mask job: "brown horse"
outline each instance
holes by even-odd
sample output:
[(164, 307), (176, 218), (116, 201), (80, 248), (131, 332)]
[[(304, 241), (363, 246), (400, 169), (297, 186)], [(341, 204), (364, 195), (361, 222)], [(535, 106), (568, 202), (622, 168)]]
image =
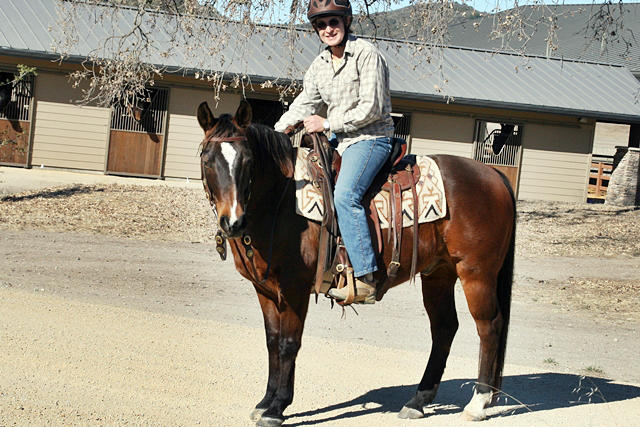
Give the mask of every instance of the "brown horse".
[[(250, 415), (259, 426), (279, 426), (284, 422), (283, 411), (293, 400), (295, 360), (301, 345), (301, 339), (316, 267), (320, 225), (295, 214), (295, 189), (292, 181), (294, 152), (288, 136), (261, 125), (251, 124), (251, 108), (243, 101), (233, 117), (225, 114), (216, 119), (205, 102), (198, 107), (197, 118), (206, 135), (202, 143), (201, 160), (203, 184), (218, 217), (219, 227), (229, 239), (236, 267), (240, 274), (253, 283), (263, 312), (269, 358), (269, 370), (266, 393)], [(443, 219), (419, 226), (418, 270), (421, 276), (424, 306), (431, 322), (432, 347), (426, 368), (415, 396), (408, 401), (399, 414), (403, 418), (423, 417), (423, 407), (434, 399), (458, 325), (454, 296), (454, 284), (459, 277), (480, 338), (479, 373), (474, 395), (464, 410), (465, 415), (474, 420), (485, 419), (485, 410), (501, 385), (509, 319), (514, 256), (515, 202), (513, 194), (504, 176), (488, 166), (465, 158), (438, 155), (433, 157), (441, 169), (447, 201), (447, 216)], [(404, 230), (401, 267), (394, 286), (409, 280), (411, 259), (411, 227)], [(390, 248), (386, 247), (383, 256), (385, 262), (390, 261)]]

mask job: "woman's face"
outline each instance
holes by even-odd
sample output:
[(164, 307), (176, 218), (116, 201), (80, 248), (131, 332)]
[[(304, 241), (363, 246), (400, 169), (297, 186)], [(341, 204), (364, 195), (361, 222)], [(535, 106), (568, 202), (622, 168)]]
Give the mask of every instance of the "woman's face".
[(319, 35), (323, 43), (327, 44), (330, 48), (339, 45), (342, 41), (345, 35), (345, 26), (342, 17), (336, 16), (328, 16), (317, 19), (315, 23)]

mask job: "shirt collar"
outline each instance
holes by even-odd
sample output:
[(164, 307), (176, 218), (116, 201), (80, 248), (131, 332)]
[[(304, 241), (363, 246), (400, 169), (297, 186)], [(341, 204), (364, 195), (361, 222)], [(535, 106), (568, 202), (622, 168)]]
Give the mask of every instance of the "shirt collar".
[[(355, 50), (354, 42), (357, 38), (354, 34), (347, 34), (347, 40), (345, 44), (345, 57), (348, 55), (353, 57)], [(321, 58), (327, 62), (331, 62), (331, 56), (330, 47), (327, 45), (321, 53)]]

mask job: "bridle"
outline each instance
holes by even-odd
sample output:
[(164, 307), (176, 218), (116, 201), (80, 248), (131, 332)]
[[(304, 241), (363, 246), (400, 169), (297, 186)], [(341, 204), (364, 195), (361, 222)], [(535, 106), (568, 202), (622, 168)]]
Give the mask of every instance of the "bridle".
[[(273, 248), (273, 239), (278, 216), (278, 212), (287, 192), (289, 185), (293, 178), (287, 177), (287, 182), (276, 207), (271, 229), (269, 243), (269, 250), (267, 260), (267, 267), (265, 275), (262, 279), (258, 279), (258, 274), (255, 264), (254, 258), (255, 250), (252, 244), (252, 238), (248, 233), (244, 233), (240, 238), (236, 237), (229, 237), (224, 231), (220, 230), (216, 233), (216, 249), (222, 260), (226, 260), (226, 239), (230, 240), (235, 247), (238, 254), (240, 254), (242, 263), (246, 271), (250, 274), (252, 283), (266, 296), (274, 300), (280, 302), (280, 294), (265, 286), (267, 280), (270, 272)], [(204, 139), (201, 144), (204, 149), (210, 142), (246, 142), (247, 138), (244, 136), (232, 136), (228, 137), (212, 136)], [(203, 178), (203, 185), (208, 198), (217, 221), (219, 223), (217, 211), (213, 197), (208, 187), (205, 175)], [(244, 257), (239, 249), (238, 239), (244, 248)], [(251, 191), (246, 202), (248, 207), (251, 195)], [(211, 169), (207, 164), (203, 163), (204, 168)], [(252, 185), (250, 181), (249, 185), (250, 189)]]

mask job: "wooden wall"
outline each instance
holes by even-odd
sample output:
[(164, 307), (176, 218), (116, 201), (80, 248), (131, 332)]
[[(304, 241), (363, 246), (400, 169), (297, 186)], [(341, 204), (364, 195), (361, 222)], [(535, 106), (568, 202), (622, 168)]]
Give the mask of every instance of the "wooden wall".
[(461, 117), (414, 112), (411, 116), (411, 153), (421, 155), (444, 154), (450, 154), (465, 157), (471, 157), (475, 125), (475, 119), (468, 117)]
[(524, 123), (523, 132), (523, 148), (519, 192), (519, 198), (582, 202), (586, 200), (589, 170), (590, 166), (593, 125), (575, 126), (556, 126)]
[(629, 125), (625, 125), (605, 123), (598, 122), (596, 124), (594, 140), (593, 154), (602, 155), (608, 155), (613, 156), (616, 152), (616, 146), (628, 146), (630, 127)]

